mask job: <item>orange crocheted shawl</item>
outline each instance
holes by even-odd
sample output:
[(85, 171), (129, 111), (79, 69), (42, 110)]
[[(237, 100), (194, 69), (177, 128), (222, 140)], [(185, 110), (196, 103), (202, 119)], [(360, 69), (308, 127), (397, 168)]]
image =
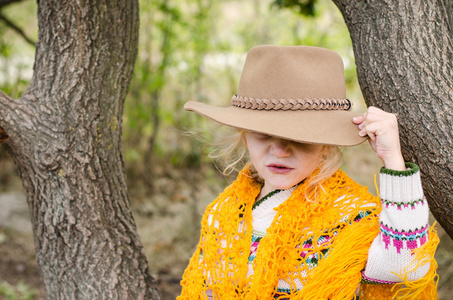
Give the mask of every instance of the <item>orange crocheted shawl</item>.
[[(182, 293), (178, 300), (207, 299), (206, 290), (211, 289), (215, 299), (354, 299), (358, 290), (362, 299), (392, 299), (392, 295), (398, 295), (399, 299), (436, 299), (436, 287), (434, 283), (435, 265), (423, 280), (394, 285), (375, 285), (361, 284), (361, 271), (365, 268), (369, 247), (379, 232), (378, 215), (381, 210), (380, 200), (339, 170), (323, 183), (323, 190), (314, 201), (305, 201), (305, 183), (301, 183), (288, 199), (276, 208), (277, 214), (260, 243), (256, 257), (253, 261), (253, 275), (248, 275), (248, 257), (250, 252), (252, 228), (252, 207), (262, 187), (252, 179), (248, 167), (240, 172), (237, 179), (213, 202), (207, 208), (202, 221), (201, 237), (195, 252), (184, 274), (182, 282)], [(313, 248), (307, 251), (317, 253), (319, 264), (314, 268), (302, 260), (300, 245), (308, 239), (316, 241), (322, 236), (327, 237), (330, 242), (318, 245), (313, 242)], [(431, 262), (435, 247), (429, 241), (415, 257), (428, 256)], [(285, 280), (291, 288), (287, 293), (277, 292), (278, 280)], [(354, 220), (359, 214), (366, 215), (358, 222)], [(325, 249), (329, 249), (328, 254), (324, 257)], [(430, 239), (437, 235), (431, 232)], [(297, 289), (301, 284), (303, 288)]]

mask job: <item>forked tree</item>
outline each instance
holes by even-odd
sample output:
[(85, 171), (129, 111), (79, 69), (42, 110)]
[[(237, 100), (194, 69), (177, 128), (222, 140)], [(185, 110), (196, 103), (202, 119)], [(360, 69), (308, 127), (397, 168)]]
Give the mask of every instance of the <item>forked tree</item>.
[(19, 99), (13, 99), (0, 92), (0, 126), (9, 137), (5, 144), (12, 154), (23, 182), (31, 215), (37, 260), (48, 299), (160, 299), (150, 272), (131, 212), (127, 192), (121, 141), (123, 106), (130, 82), (138, 47), (138, 0), (38, 0), (38, 35), (33, 76), (27, 89)]
[(420, 166), (425, 194), (428, 200), (432, 213), (449, 235), (453, 238), (453, 84), (453, 0), (431, 0), (415, 1), (387, 0), (369, 1), (333, 0), (342, 13), (351, 36), (357, 68), (358, 80), (367, 105), (374, 105), (394, 113), (398, 113), (403, 154), (406, 160), (415, 162)]

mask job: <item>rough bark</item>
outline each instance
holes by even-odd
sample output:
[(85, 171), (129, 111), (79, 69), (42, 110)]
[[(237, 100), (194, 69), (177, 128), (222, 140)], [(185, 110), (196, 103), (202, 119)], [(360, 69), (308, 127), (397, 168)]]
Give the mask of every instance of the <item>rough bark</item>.
[(367, 1), (333, 0), (343, 15), (351, 36), (356, 60), (358, 79), (367, 105), (373, 105), (398, 114), (402, 141), (403, 154), (406, 160), (418, 163), (421, 169), (424, 189), (429, 202), (432, 213), (449, 235), (453, 238), (453, 74), (453, 1), (445, 0), (391, 0)]
[(33, 77), (27, 90), (20, 99), (14, 100), (0, 92), (0, 125), (9, 137), (5, 143), (12, 153), (23, 181), (31, 214), (37, 258), (48, 299), (159, 299), (131, 213), (127, 192), (122, 153), (121, 136), (123, 105), (132, 74), (137, 49), (138, 35), (138, 1), (132, 0), (38, 0), (38, 20), (39, 30)]

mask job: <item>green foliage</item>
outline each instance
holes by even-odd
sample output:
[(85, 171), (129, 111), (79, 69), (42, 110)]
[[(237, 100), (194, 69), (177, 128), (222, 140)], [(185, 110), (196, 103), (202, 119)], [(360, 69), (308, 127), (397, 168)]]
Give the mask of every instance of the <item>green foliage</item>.
[[(34, 48), (13, 30), (0, 21), (0, 89), (9, 95), (13, 98), (19, 98), (28, 85), (32, 72)], [(15, 24), (19, 24), (26, 34), (36, 40), (37, 32), (36, 4), (32, 1), (21, 2), (10, 4), (2, 8), (2, 14), (6, 16), (11, 20), (14, 20)]]
[[(355, 77), (355, 68), (352, 48), (347, 29), (338, 10), (330, 0), (250, 0), (246, 1), (232, 0), (140, 0), (140, 30), (139, 51), (129, 93), (125, 102), (124, 119), (118, 124), (123, 130), (124, 157), (131, 189), (144, 178), (158, 176), (170, 168), (200, 168), (208, 162), (207, 153), (211, 150), (185, 132), (205, 130), (205, 120), (201, 117), (184, 111), (183, 106), (186, 101), (193, 100), (219, 105), (228, 105), (231, 97), (236, 91), (246, 53), (252, 46), (259, 44), (294, 45), (312, 45), (330, 48), (340, 53), (345, 61), (348, 94), (354, 99), (361, 96)], [(0, 22), (0, 89), (17, 99), (25, 90), (31, 75), (34, 49), (11, 30), (3, 27)], [(36, 40), (36, 3), (30, 0), (3, 10), (4, 14), (17, 21), (30, 37)]]
[[(294, 45), (303, 44), (330, 48), (340, 53), (345, 60), (347, 84), (351, 95), (361, 97), (355, 79), (355, 67), (349, 35), (340, 13), (330, 0), (284, 1), (267, 0), (263, 1), (180, 0), (140, 0), (140, 11), (141, 27), (139, 49), (134, 75), (125, 105), (123, 140), (128, 177), (135, 185), (142, 178), (155, 176), (169, 168), (195, 167), (199, 168), (208, 161), (207, 155), (209, 148), (203, 147), (197, 139), (183, 134), (184, 132), (204, 130), (204, 119), (194, 114), (185, 112), (182, 107), (187, 100), (194, 100), (220, 105), (228, 105), (231, 96), (235, 94), (246, 52), (253, 46), (259, 44)], [(292, 7), (297, 9), (280, 9)]]
[(0, 283), (0, 293), (1, 299), (10, 300), (32, 300), (36, 297), (37, 291), (31, 287), (29, 285), (25, 284), (21, 281), (16, 285), (12, 285), (5, 281), (4, 281)]
[(315, 5), (317, 1), (318, 0), (276, 0), (271, 4), (281, 8), (287, 8), (294, 9), (294, 10), (302, 15), (307, 16), (315, 16)]

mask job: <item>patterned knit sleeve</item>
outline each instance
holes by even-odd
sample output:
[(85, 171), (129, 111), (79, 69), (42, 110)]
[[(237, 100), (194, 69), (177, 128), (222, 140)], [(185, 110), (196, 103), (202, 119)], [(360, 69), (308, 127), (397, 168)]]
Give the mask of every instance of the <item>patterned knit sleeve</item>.
[(362, 283), (391, 284), (404, 281), (401, 278), (406, 270), (415, 269), (407, 274), (407, 280), (412, 281), (422, 278), (428, 271), (430, 267), (429, 263), (416, 267), (412, 251), (427, 243), (429, 227), (428, 223), (429, 213), (428, 205), (423, 195), (419, 169), (417, 165), (410, 163), (406, 163), (407, 171), (398, 171), (382, 168), (380, 174), (380, 195), (382, 206), (382, 211), (380, 215), (380, 232), (371, 245), (366, 267), (362, 274)]

